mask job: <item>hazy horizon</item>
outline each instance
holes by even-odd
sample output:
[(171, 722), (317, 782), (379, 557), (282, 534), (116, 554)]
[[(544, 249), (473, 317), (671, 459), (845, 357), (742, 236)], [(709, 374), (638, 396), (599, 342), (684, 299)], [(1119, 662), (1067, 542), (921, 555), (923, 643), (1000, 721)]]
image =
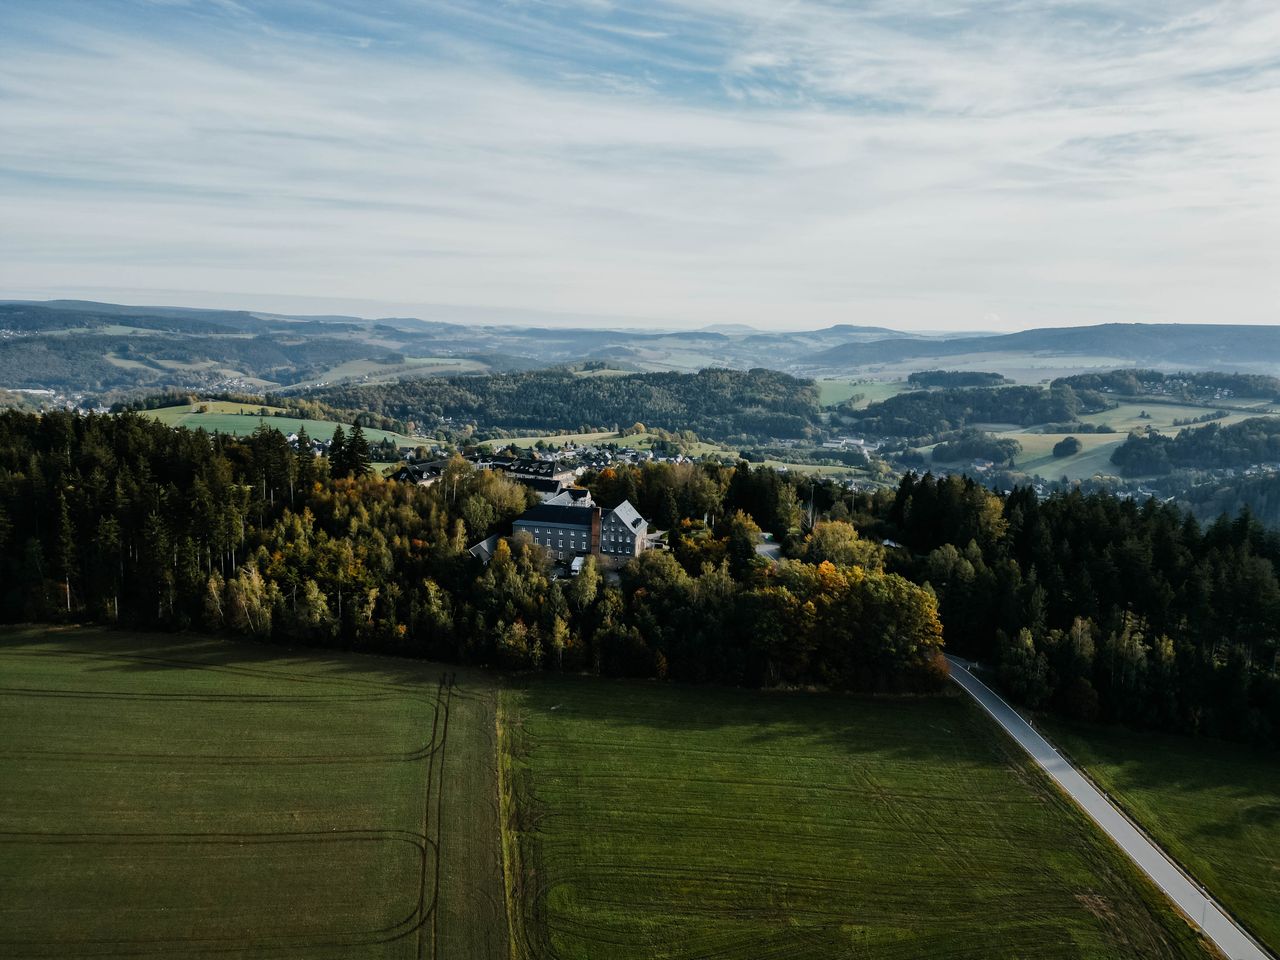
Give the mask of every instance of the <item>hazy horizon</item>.
[(770, 3), (763, 0), (559, 0), (498, 6), (478, 0), (424, 4), (389, 0), (372, 13), (355, 0), (129, 0), (111, 5), (17, 0), (0, 10), (0, 199), (0, 295), (16, 299), (70, 299), (373, 317), (465, 314), (464, 322), (690, 329), (735, 322), (763, 329), (810, 329), (841, 323), (916, 331), (995, 331), (1114, 322), (1276, 323), (1280, 316), (1280, 10), (1267, 3), (922, 4), (908, 14), (898, 4)]

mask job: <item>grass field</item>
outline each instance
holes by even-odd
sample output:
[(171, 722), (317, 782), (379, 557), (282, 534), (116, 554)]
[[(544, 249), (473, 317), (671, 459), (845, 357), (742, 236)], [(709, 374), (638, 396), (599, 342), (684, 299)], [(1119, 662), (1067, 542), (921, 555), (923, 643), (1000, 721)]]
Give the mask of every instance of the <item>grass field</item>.
[(1128, 731), (1121, 728), (1054, 722), (1045, 725), (1048, 733), (1168, 851), (1275, 952), (1280, 952), (1280, 756), (1264, 755), (1246, 747), (1214, 741)]
[(1158, 895), (977, 710), (959, 698), (871, 699), (775, 694), (538, 677), (521, 689), (504, 691), (500, 713), (508, 790), (515, 798), (519, 863), (512, 866), (518, 954), (530, 958), (637, 960), (644, 958), (796, 958), (1142, 958), (1207, 956), (1201, 941)]
[[(1191, 419), (1213, 412), (1221, 407), (1211, 403), (1203, 405), (1176, 404), (1142, 401), (1120, 403), (1113, 409), (1094, 414), (1087, 414), (1080, 417), (1080, 421), (1101, 424), (1109, 424), (1123, 436), (1130, 430), (1141, 430), (1149, 426), (1166, 433), (1175, 433), (1179, 428), (1174, 426), (1172, 421)], [(1252, 416), (1265, 415), (1266, 409), (1253, 412), (1232, 412), (1225, 418), (1214, 422), (1223, 425), (1239, 422)], [(1147, 419), (1140, 416), (1144, 412), (1148, 414)]]
[[(258, 415), (263, 408), (273, 415), (279, 408), (225, 401), (202, 401), (196, 404), (176, 406), (144, 411), (145, 415), (173, 427), (183, 426), (193, 430), (199, 428), (212, 432), (243, 436), (249, 435), (263, 422), (287, 435), (296, 432), (304, 426), (312, 439), (329, 439), (340, 424), (331, 422), (270, 415), (264, 418)], [(395, 433), (366, 427), (364, 433), (371, 444), (386, 438), (399, 445), (414, 445), (414, 439)], [(342, 424), (345, 432), (350, 433), (350, 424)], [(206, 412), (198, 412), (202, 408), (206, 408)]]
[(319, 377), (293, 384), (284, 385), (284, 389), (298, 388), (321, 383), (331, 384), (353, 379), (359, 379), (377, 383), (418, 377), (449, 376), (465, 373), (483, 373), (489, 370), (488, 366), (478, 361), (462, 358), (440, 357), (406, 357), (403, 363), (384, 363), (374, 359), (357, 359), (340, 364), (327, 370)]
[(856, 394), (863, 397), (854, 407), (861, 409), (874, 402), (878, 402), (910, 389), (905, 380), (871, 380), (855, 378), (822, 378), (817, 381), (819, 392), (819, 403), (825, 407), (837, 405), (849, 399)]
[(16, 629), (0, 633), (0, 950), (3, 957), (175, 956), (351, 958), (504, 958), (508, 956), (497, 816), (494, 687), (485, 677), (457, 671), (455, 685), (441, 684), (445, 668), (409, 661), (307, 651), (301, 654), (210, 640), (81, 629)]
[(1053, 457), (1052, 448), (1066, 435), (1033, 433), (1022, 431), (1011, 431), (999, 435), (1017, 440), (1024, 448), (1015, 461), (1017, 468), (1032, 474), (1038, 474), (1048, 479), (1057, 480), (1065, 475), (1072, 480), (1084, 479), (1097, 475), (1118, 475), (1118, 469), (1110, 461), (1111, 454), (1127, 437), (1127, 433), (1111, 434), (1073, 434), (1083, 447), (1076, 455), (1061, 458)]

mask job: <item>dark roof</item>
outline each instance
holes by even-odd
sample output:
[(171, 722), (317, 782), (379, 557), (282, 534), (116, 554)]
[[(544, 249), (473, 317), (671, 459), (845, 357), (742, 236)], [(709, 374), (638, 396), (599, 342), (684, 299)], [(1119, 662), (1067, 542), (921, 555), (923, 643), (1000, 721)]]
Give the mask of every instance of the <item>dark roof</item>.
[(544, 477), (533, 477), (514, 475), (509, 478), (514, 482), (519, 483), (541, 493), (558, 493), (563, 485), (561, 481)]
[(496, 534), (474, 545), (469, 549), (469, 553), (473, 556), (479, 558), (487, 564), (492, 557), (496, 549), (500, 537)]
[(590, 527), (594, 513), (593, 508), (547, 504), (540, 504), (531, 508), (517, 519), (515, 523), (542, 523)]

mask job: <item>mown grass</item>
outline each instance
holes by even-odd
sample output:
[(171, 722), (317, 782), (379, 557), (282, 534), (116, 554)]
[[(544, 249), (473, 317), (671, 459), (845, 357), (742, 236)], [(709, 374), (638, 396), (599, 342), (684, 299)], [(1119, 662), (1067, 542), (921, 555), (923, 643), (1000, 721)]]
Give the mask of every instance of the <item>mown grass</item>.
[(1204, 957), (1207, 948), (1124, 858), (971, 705), (957, 698), (859, 699), (540, 678), (503, 693), (504, 740), (516, 809), (514, 899), (520, 906), (518, 955), (528, 958), (752, 958)]
[(1237, 745), (1208, 740), (1132, 731), (1117, 727), (1051, 721), (1045, 726), (1053, 739), (1178, 861), (1275, 952), (1280, 952), (1280, 757)]
[(457, 683), (441, 685), (446, 668), (408, 661), (311, 652), (302, 655), (212, 640), (85, 630), (19, 629), (0, 636), (0, 956), (26, 957), (121, 955), (153, 957), (495, 958), (507, 956), (496, 804), (495, 689), (482, 675), (448, 673)]

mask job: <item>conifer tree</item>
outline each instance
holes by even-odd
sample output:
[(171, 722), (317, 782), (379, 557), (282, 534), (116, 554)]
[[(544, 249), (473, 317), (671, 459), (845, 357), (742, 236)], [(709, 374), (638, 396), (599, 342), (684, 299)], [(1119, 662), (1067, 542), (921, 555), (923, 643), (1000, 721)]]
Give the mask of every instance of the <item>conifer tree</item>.
[(339, 424), (335, 429), (328, 452), (331, 475), (339, 478), (349, 476), (350, 470), (345, 433)]
[(360, 424), (356, 423), (353, 428), (350, 438), (346, 445), (346, 467), (348, 472), (358, 478), (368, 475), (371, 471), (371, 458), (369, 445)]

